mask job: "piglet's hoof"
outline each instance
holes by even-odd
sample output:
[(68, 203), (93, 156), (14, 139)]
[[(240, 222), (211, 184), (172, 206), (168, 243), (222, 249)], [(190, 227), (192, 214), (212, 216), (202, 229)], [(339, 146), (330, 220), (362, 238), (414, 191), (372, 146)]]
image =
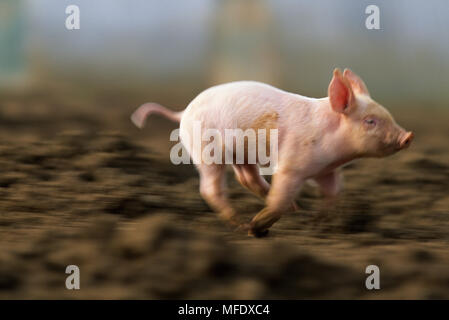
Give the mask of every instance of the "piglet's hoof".
[(256, 229), (254, 228), (250, 228), (248, 231), (248, 235), (253, 236), (259, 238), (267, 236), (269, 232), (269, 229), (261, 230)]

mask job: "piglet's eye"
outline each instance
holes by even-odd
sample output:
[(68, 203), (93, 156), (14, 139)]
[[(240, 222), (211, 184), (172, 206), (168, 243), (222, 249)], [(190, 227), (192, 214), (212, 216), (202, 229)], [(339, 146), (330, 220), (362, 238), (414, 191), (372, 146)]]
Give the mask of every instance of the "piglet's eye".
[(367, 118), (369, 119), (365, 119), (364, 122), (369, 125), (371, 126), (375, 126), (376, 124), (376, 120), (371, 118)]

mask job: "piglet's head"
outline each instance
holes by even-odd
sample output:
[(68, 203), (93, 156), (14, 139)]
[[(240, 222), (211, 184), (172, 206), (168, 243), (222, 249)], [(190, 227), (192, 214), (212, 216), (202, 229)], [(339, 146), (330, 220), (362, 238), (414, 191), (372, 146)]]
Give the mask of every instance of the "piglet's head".
[(332, 109), (340, 115), (345, 133), (345, 138), (355, 153), (360, 156), (371, 157), (381, 157), (390, 155), (409, 146), (413, 139), (413, 133), (405, 130), (397, 124), (390, 113), (382, 106), (372, 99), (364, 82), (354, 73), (350, 69), (345, 69), (343, 75), (339, 69), (335, 69), (328, 90), (329, 99)]

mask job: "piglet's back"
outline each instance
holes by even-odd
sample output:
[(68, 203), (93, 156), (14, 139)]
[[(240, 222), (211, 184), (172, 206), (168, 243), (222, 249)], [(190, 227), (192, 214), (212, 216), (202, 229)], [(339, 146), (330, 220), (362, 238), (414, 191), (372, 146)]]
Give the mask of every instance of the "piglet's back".
[(215, 86), (208, 89), (199, 94), (189, 105), (186, 109), (183, 117), (183, 121), (190, 121), (197, 120), (204, 122), (203, 127), (222, 129), (238, 128), (245, 129), (253, 127), (255, 119), (270, 117), (276, 117), (285, 110), (283, 110), (289, 101), (302, 97), (281, 90), (267, 84), (253, 81), (238, 81)]

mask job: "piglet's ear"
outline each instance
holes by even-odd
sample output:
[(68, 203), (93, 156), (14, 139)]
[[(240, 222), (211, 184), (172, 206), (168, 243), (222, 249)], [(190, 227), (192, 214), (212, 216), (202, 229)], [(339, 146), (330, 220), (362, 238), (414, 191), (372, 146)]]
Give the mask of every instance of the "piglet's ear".
[(358, 93), (360, 94), (369, 95), (368, 89), (362, 79), (354, 73), (349, 69), (345, 69), (343, 74), (345, 79), (349, 82), (353, 91)]
[(336, 112), (343, 113), (347, 113), (349, 110), (353, 100), (353, 93), (351, 87), (349, 83), (343, 76), (340, 70), (336, 68), (333, 73), (333, 77), (329, 85), (328, 90), (328, 94), (330, 101), (332, 109)]

